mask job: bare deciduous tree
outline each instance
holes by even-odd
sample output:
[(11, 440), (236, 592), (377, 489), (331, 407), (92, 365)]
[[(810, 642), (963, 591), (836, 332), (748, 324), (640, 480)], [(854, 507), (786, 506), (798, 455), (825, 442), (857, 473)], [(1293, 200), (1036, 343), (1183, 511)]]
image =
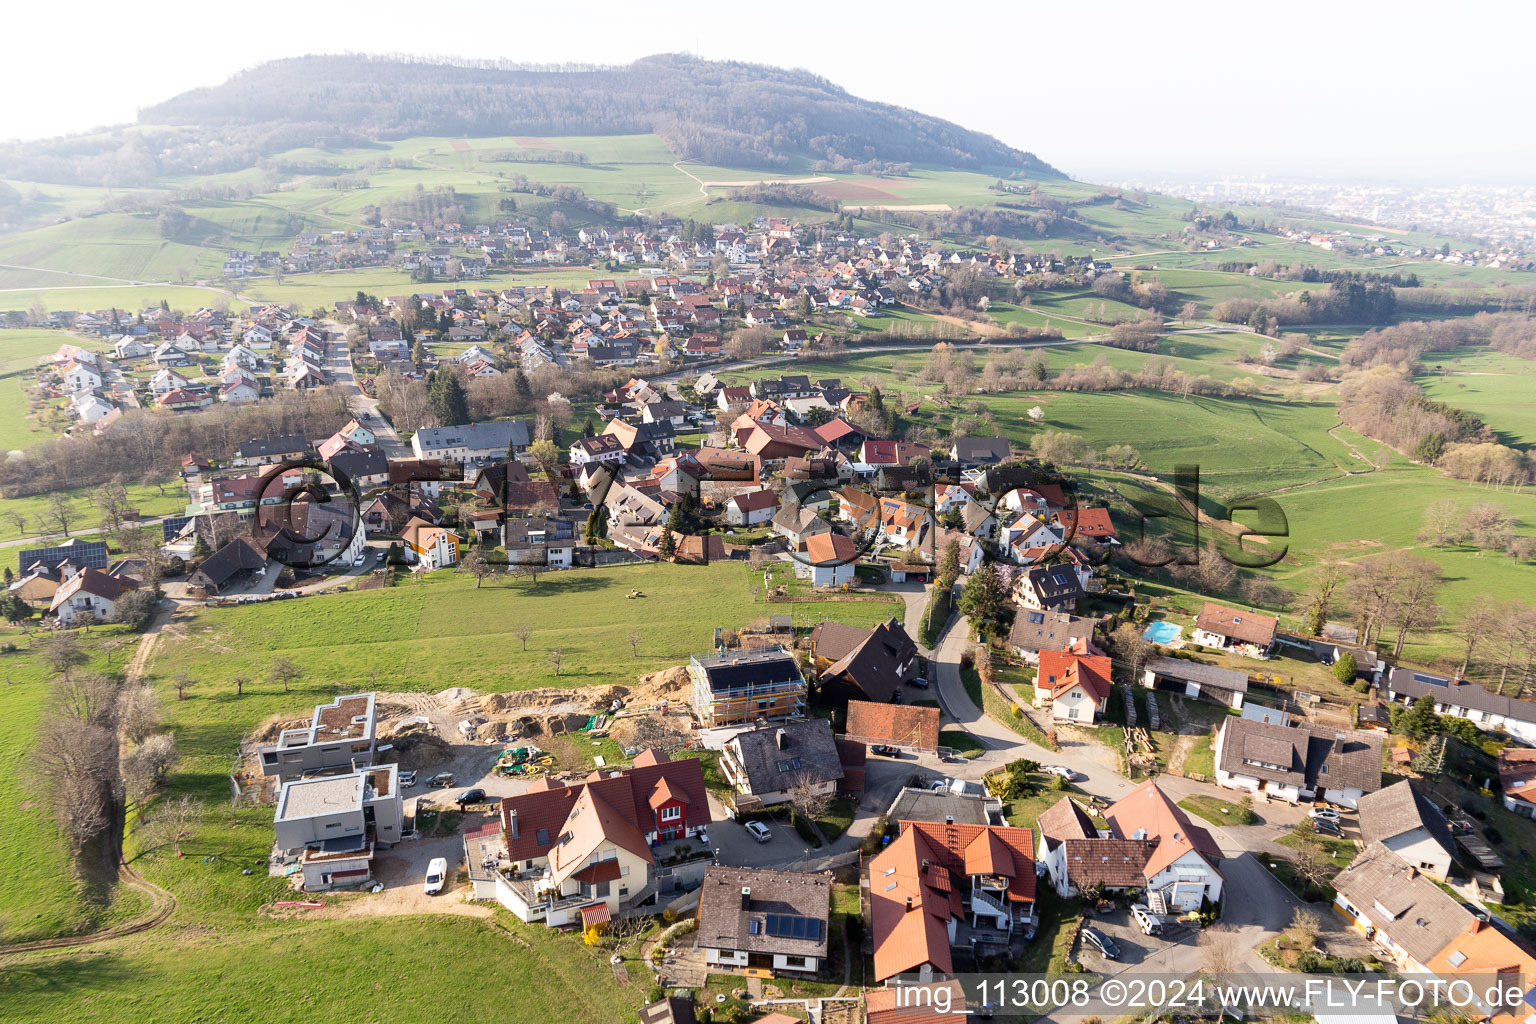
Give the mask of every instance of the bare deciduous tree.
[(638, 657), (638, 645), (643, 638), (642, 633), (635, 631), (629, 634), (626, 639), (631, 647), (632, 653), (632, 657)]
[(548, 662), (552, 667), (556, 676), (560, 675), (562, 661), (563, 659), (563, 648), (556, 647), (550, 650), (547, 659)]
[(135, 746), (123, 757), (121, 769), (125, 789), (130, 798), (141, 803), (162, 783), (170, 768), (175, 764), (179, 757), (172, 733), (151, 735), (143, 742)]
[(532, 632), (532, 628), (525, 623), (519, 623), (512, 631), (514, 636), (518, 638), (521, 643), (523, 652), (527, 652), (527, 644)]
[(1285, 933), (1292, 944), (1292, 948), (1308, 950), (1314, 947), (1320, 928), (1320, 923), (1316, 914), (1302, 907), (1296, 907), (1289, 927)]
[(827, 788), (823, 779), (817, 774), (805, 769), (798, 769), (791, 775), (788, 786), (785, 791), (792, 806), (808, 820), (813, 822), (824, 815), (830, 806), (834, 793)]
[(281, 684), (285, 693), (290, 692), (291, 685), (302, 677), (304, 673), (303, 668), (291, 659), (286, 657), (278, 657), (274, 661), (269, 673), (272, 681)]
[(54, 491), (49, 494), (45, 508), (45, 522), (52, 529), (68, 537), (71, 528), (78, 518), (78, 513), (73, 499), (64, 491)]
[(82, 648), (77, 637), (72, 633), (60, 633), (46, 642), (43, 651), (43, 661), (52, 674), (61, 674), (67, 678), (73, 669), (89, 662), (89, 656)]
[(159, 723), (159, 699), (151, 687), (144, 685), (131, 685), (120, 690), (118, 696), (118, 724), (123, 735), (130, 743), (139, 744), (152, 734)]
[(1226, 924), (1218, 924), (1201, 932), (1197, 941), (1203, 969), (1210, 975), (1221, 975), (1235, 973), (1241, 964), (1242, 945), (1237, 931)]
[(197, 685), (196, 681), (192, 679), (187, 671), (183, 669), (176, 672), (173, 683), (177, 691), (177, 697), (179, 701), (187, 699), (187, 693)]
[(184, 839), (189, 838), (199, 815), (200, 807), (194, 798), (189, 795), (184, 795), (177, 800), (169, 802), (159, 809), (152, 821), (153, 833), (159, 842), (172, 844), (178, 857), (182, 853), (180, 844)]

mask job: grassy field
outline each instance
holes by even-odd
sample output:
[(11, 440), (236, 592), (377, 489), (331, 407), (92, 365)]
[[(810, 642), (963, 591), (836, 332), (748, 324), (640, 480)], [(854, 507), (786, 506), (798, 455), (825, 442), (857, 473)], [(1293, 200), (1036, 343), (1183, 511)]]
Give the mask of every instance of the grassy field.
[(1251, 809), (1243, 807), (1237, 803), (1203, 795), (1189, 796), (1178, 802), (1178, 806), (1202, 819), (1217, 825), (1249, 825), (1258, 822), (1258, 817)]
[[(0, 942), (15, 942), (88, 932), (135, 914), (145, 906), (141, 897), (131, 891), (120, 898), (110, 880), (75, 876), (64, 843), (48, 804), (35, 789), (36, 778), (26, 765), (52, 684), (38, 654), (13, 630), (5, 629), (4, 640), (20, 644), (20, 651), (0, 654), (4, 685), (0, 687)], [(89, 646), (93, 662), (84, 670), (119, 671), (125, 656), (117, 652), (108, 667), (109, 646), (123, 642), (119, 627), (95, 630)]]
[(502, 910), (493, 922), (449, 916), (317, 921), (250, 920), (244, 928), (208, 928), (180, 922), (145, 938), (116, 944), (104, 950), (73, 952), (9, 964), (2, 983), (8, 1022), (45, 1022), (63, 1019), (143, 1023), (169, 1020), (295, 1022), (312, 1020), (318, 1004), (339, 1019), (360, 1021), (390, 1018), (427, 1019), (451, 997), (454, 1012), (490, 1019), (504, 1014), (511, 993), (528, 1019), (616, 1024), (633, 1021), (645, 994), (632, 984), (621, 984), (598, 955), (573, 936), (516, 921)]
[(1431, 397), (1480, 416), (1495, 433), (1499, 442), (1514, 447), (1529, 448), (1536, 444), (1536, 361), (1524, 360), (1489, 350), (1464, 348), (1454, 352), (1428, 354), (1424, 362), (1432, 364), (1432, 374), (1418, 378), (1418, 382)]

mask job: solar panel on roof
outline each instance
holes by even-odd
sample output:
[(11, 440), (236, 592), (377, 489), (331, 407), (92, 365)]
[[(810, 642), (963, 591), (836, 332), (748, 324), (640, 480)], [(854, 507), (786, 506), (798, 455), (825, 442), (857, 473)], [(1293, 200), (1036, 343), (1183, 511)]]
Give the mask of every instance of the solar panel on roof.
[(1442, 686), (1447, 686), (1448, 682), (1446, 678), (1420, 673), (1413, 673), (1412, 677), (1415, 681), (1429, 685)]
[(17, 564), (22, 571), (29, 571), (35, 563), (41, 562), (50, 569), (56, 568), (59, 564), (67, 560), (76, 565), (86, 568), (105, 569), (108, 563), (107, 545), (103, 542), (81, 541), (77, 540), (62, 546), (22, 550)]
[(1043, 614), (1039, 612), (1028, 612), (1028, 621), (1037, 624), (1043, 624)]
[(769, 914), (766, 918), (766, 930), (768, 935), (775, 937), (802, 939), (817, 941), (821, 939), (822, 921), (797, 915)]

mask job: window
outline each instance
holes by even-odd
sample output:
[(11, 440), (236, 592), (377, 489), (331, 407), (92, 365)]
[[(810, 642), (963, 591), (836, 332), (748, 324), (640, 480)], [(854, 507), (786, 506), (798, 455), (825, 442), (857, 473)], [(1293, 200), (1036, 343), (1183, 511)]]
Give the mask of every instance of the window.
[(679, 820), (682, 816), (682, 808), (677, 806), (670, 806), (661, 808), (659, 818), (663, 821), (674, 821)]
[(537, 830), (536, 839), (537, 846), (544, 847), (550, 845), (550, 834), (548, 828), (542, 828)]

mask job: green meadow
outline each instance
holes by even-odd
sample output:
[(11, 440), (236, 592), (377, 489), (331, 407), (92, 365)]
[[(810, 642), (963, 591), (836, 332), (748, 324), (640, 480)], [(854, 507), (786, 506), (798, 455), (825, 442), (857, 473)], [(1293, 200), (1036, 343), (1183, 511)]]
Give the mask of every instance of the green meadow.
[(1529, 448), (1536, 444), (1536, 362), (1485, 349), (1463, 349), (1447, 353), (1427, 353), (1423, 360), (1429, 373), (1416, 379), (1430, 397), (1476, 414), (1485, 421), (1501, 443), (1515, 447)]

